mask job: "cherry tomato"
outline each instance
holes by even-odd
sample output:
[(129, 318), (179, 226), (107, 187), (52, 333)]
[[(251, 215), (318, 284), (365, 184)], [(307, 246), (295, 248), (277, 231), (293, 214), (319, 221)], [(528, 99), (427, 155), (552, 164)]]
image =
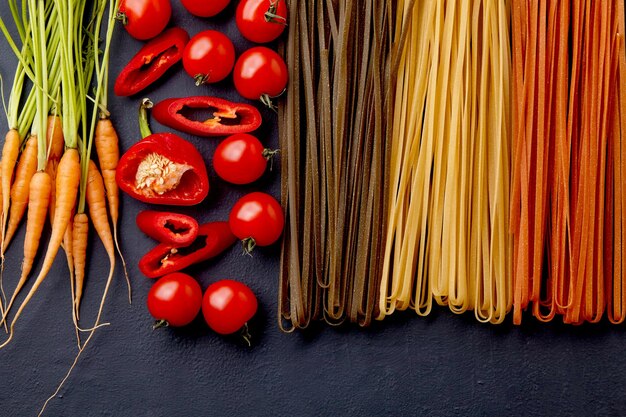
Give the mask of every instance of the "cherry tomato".
[(270, 98), (281, 94), (287, 85), (288, 77), (287, 67), (283, 59), (274, 51), (266, 47), (258, 46), (247, 50), (240, 56), (235, 65), (234, 72), (234, 83), (237, 90), (242, 97), (249, 99), (260, 99), (265, 104), (272, 107)]
[(196, 85), (219, 82), (229, 75), (233, 67), (235, 60), (235, 49), (230, 39), (222, 33), (214, 30), (209, 30), (198, 33), (190, 40), (185, 48), (183, 55), (183, 65), (187, 73), (196, 80)]
[(230, 212), (229, 219), (229, 225), (233, 234), (244, 242), (244, 248), (249, 253), (256, 245), (261, 246), (267, 246), (272, 244), (277, 241), (282, 233), (284, 225), (284, 217), (281, 206), (275, 198), (265, 193), (259, 192), (254, 192), (244, 196), (237, 201)]
[(199, 17), (211, 17), (216, 15), (222, 11), (229, 4), (229, 0), (181, 0), (184, 7), (192, 14)]
[(251, 289), (243, 283), (237, 281), (225, 279), (212, 284), (207, 288), (202, 301), (202, 311), (206, 322), (212, 330), (220, 334), (225, 335), (234, 333), (243, 328), (246, 323), (255, 315), (258, 307), (257, 299)]
[(178, 327), (186, 325), (193, 321), (200, 311), (202, 304), (202, 290), (198, 282), (192, 277), (183, 273), (178, 272), (163, 276), (151, 288), (148, 294), (147, 302), (147, 306), (150, 313), (157, 321), (156, 326), (168, 325), (174, 327)]
[(224, 180), (234, 184), (247, 184), (255, 181), (261, 177), (265, 171), (268, 161), (276, 152), (272, 150), (264, 148), (260, 141), (255, 137), (249, 134), (241, 133), (243, 134), (235, 134), (222, 141), (216, 148), (213, 159), (213, 166), (218, 176)]
[(117, 17), (123, 24), (128, 33), (133, 37), (139, 40), (145, 40), (153, 38), (163, 31), (170, 19), (172, 11), (170, 0), (121, 0), (118, 12)]
[(253, 42), (260, 43), (266, 43), (274, 40), (279, 37), (284, 30), (287, 22), (287, 8), (285, 0), (241, 0), (236, 11), (236, 23), (239, 30), (243, 37)]

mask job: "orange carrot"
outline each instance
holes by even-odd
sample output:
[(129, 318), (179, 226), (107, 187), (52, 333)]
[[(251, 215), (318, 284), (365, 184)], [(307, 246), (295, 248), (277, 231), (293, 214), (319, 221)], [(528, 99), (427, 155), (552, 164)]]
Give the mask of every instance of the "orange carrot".
[(72, 310), (72, 316), (77, 342), (78, 348), (81, 349), (81, 343), (75, 305), (75, 276), (74, 269), (73, 246), (73, 228), (74, 230), (73, 221), (75, 209), (72, 209), (69, 222), (65, 232), (62, 245), (66, 254), (66, 260), (69, 272), (71, 296)]
[(32, 178), (37, 170), (37, 139), (34, 135), (27, 140), (25, 147), (20, 156), (18, 164), (16, 169), (14, 182), (11, 188), (11, 192), (10, 197), (11, 201), (9, 214), (4, 241), (2, 247), (2, 253), (4, 254), (14, 235), (26, 211), (29, 198), (29, 186)]
[(61, 158), (63, 154), (65, 144), (63, 135), (61, 118), (57, 115), (49, 115), (47, 127), (48, 164), (52, 161), (58, 162)]
[(77, 318), (79, 318), (79, 307), (82, 296), (84, 283), (86, 262), (86, 254), (87, 250), (89, 229), (88, 216), (84, 213), (77, 213), (74, 217), (73, 221), (72, 242), (72, 252), (74, 275), (75, 282), (74, 291), (74, 298), (73, 303)]
[[(2, 171), (1, 167), (0, 165), (0, 192), (0, 196), (2, 195)], [(0, 216), (2, 216), (3, 208), (3, 203), (2, 205), (3, 198), (0, 197), (0, 211)], [(0, 240), (2, 237), (3, 236), (0, 236)], [(0, 164), (1, 165), (1, 161), (0, 159)]]
[[(47, 161), (45, 170), (50, 176), (52, 183), (55, 182), (59, 162), (63, 154), (65, 145), (61, 118), (57, 115), (48, 115), (47, 132)], [(72, 253), (73, 248), (72, 241), (74, 211), (72, 211), (69, 224), (64, 235), (62, 246), (66, 254), (66, 259), (68, 266), (70, 282), (72, 304), (74, 304), (75, 292), (74, 263)], [(49, 216), (51, 223), (54, 218), (56, 197), (56, 187), (51, 187), (49, 210)], [(72, 311), (73, 320), (76, 330), (78, 345), (80, 349), (80, 339), (78, 335), (78, 330), (77, 319), (75, 313), (75, 309), (73, 306)]]
[(94, 141), (99, 162), (106, 191), (106, 196), (109, 206), (109, 211), (113, 227), (113, 232), (114, 242), (121, 259), (126, 280), (127, 280), (129, 301), (131, 301), (131, 287), (125, 261), (120, 249), (117, 236), (117, 227), (119, 216), (119, 192), (116, 180), (116, 170), (119, 159), (119, 141), (117, 133), (109, 117), (104, 117), (99, 119), (96, 127)]
[(57, 198), (55, 212), (50, 239), (44, 259), (42, 268), (34, 283), (12, 321), (9, 333), (9, 337), (0, 347), (6, 346), (12, 339), (15, 325), (21, 314), (34, 295), (49, 272), (62, 241), (67, 227), (70, 220), (71, 211), (76, 201), (77, 193), (80, 180), (80, 164), (78, 151), (74, 147), (66, 150), (59, 164), (56, 181), (56, 192)]
[(50, 198), (50, 191), (52, 187), (52, 182), (49, 175), (45, 172), (39, 171), (33, 176), (30, 182), (30, 186), (26, 232), (24, 240), (24, 257), (22, 267), (22, 272), (18, 283), (8, 304), (2, 320), (3, 323), (17, 295), (24, 285), (32, 268), (39, 245), (41, 233), (44, 226)]
[(6, 134), (2, 154), (1, 166), (2, 194), (2, 204), (3, 212), (2, 216), (3, 220), (2, 231), (3, 238), (5, 234), (6, 221), (8, 217), (8, 212), (10, 200), (10, 194), (13, 177), (13, 172), (18, 158), (20, 147), (20, 135), (16, 129), (12, 129)]
[[(2, 151), (2, 158), (0, 162), (0, 173), (2, 189), (2, 222), (0, 242), (0, 253), (2, 261), (2, 270), (4, 265), (4, 239), (10, 202), (10, 195), (14, 169), (19, 155), (21, 141), (19, 133), (17, 129), (10, 129), (5, 136), (5, 140)], [(2, 299), (6, 301), (3, 285), (2, 274), (0, 274), (0, 291)]]
[[(62, 130), (62, 126), (60, 117), (56, 115), (48, 115), (47, 136), (48, 157), (45, 170), (50, 176), (53, 183), (55, 182), (57, 169), (59, 161), (63, 154), (64, 146), (64, 138)], [(56, 196), (55, 187), (51, 187), (50, 206), (50, 220), (54, 219), (54, 211)]]
[(115, 180), (115, 174), (119, 159), (119, 155), (118, 136), (109, 118), (101, 118), (97, 123), (94, 141), (103, 178), (106, 191), (106, 196), (109, 204), (110, 214), (113, 225), (117, 223), (119, 215), (119, 194), (117, 184)]
[(90, 160), (89, 164), (86, 199), (89, 209), (90, 216), (95, 229), (101, 240), (109, 257), (112, 269), (115, 264), (115, 249), (113, 236), (109, 226), (106, 206), (105, 189), (103, 179), (94, 162)]

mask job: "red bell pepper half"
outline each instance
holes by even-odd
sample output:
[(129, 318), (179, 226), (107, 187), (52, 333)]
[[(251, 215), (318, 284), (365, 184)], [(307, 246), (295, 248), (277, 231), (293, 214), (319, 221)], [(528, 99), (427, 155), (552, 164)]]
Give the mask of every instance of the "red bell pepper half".
[(114, 93), (118, 96), (130, 96), (138, 93), (160, 78), (169, 68), (182, 59), (184, 49), (189, 40), (189, 35), (185, 30), (176, 27), (167, 30), (143, 46), (124, 68), (120, 73), (114, 85)]
[(179, 247), (189, 245), (197, 238), (199, 225), (195, 219), (186, 215), (177, 213), (146, 210), (139, 213), (136, 218), (136, 224), (143, 233), (161, 243), (164, 243)]
[(186, 206), (198, 204), (207, 196), (209, 189), (209, 183), (205, 163), (197, 149), (189, 142), (171, 133), (160, 133), (150, 135), (131, 146), (120, 159), (117, 169), (116, 178), (119, 187), (130, 196), (147, 203), (182, 206)]
[(235, 243), (237, 239), (232, 233), (227, 222), (212, 222), (204, 224), (199, 227), (198, 236), (190, 245), (183, 247), (176, 247), (172, 245), (164, 243), (160, 244), (143, 256), (139, 263), (139, 269), (147, 278), (156, 278), (174, 272), (179, 271), (192, 265), (209, 259), (217, 256)]
[[(205, 96), (194, 96), (183, 98), (170, 98), (157, 103), (152, 110), (153, 117), (162, 124), (180, 131), (199, 136), (211, 137), (216, 136), (226, 136), (238, 133), (247, 133), (256, 130), (261, 124), (262, 119), (259, 111), (252, 105), (241, 103), (234, 103), (220, 98)], [(194, 117), (204, 113), (205, 117), (199, 117)]]

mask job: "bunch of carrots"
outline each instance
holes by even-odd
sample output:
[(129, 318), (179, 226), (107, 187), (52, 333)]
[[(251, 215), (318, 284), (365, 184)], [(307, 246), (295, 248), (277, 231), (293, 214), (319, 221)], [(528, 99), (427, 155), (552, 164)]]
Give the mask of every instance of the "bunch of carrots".
[[(84, 1), (74, 0), (8, 0), (15, 31), (20, 39), (12, 36), (6, 23), (0, 18), (0, 28), (18, 60), (7, 108), (8, 129), (2, 150), (0, 176), (1, 196), (1, 247), (2, 260), (25, 214), (26, 225), (21, 276), (8, 301), (0, 278), (0, 323), (8, 332), (8, 338), (0, 344), (1, 349), (12, 340), (16, 323), (47, 276), (60, 247), (65, 251), (69, 268), (73, 303), (72, 314), (77, 336), (79, 351), (68, 375), (98, 327), (115, 267), (116, 256), (119, 201), (115, 173), (119, 157), (118, 138), (107, 111), (107, 89), (109, 54), (118, 0), (95, 0), (89, 8)], [(89, 227), (89, 218), (105, 248), (111, 264), (95, 322), (91, 327), (80, 329), (78, 322), (84, 282)], [(14, 313), (16, 297), (27, 283), (40, 248), (40, 241), (47, 217), (51, 223), (51, 235), (45, 250), (42, 266), (25, 298)], [(94, 143), (99, 167), (91, 158)], [(88, 333), (87, 339), (81, 345), (80, 330)]]

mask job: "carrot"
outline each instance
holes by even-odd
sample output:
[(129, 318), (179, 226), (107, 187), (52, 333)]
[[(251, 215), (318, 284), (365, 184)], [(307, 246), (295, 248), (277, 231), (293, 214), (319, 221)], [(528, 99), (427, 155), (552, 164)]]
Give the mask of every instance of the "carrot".
[[(89, 161), (87, 178), (86, 199), (89, 209), (89, 213), (95, 228), (102, 242), (109, 257), (111, 268), (111, 275), (115, 265), (115, 252), (114, 239), (109, 225), (106, 205), (105, 188), (103, 178), (97, 168), (93, 161)], [(75, 306), (77, 315), (79, 310), (84, 280), (84, 275), (86, 256), (88, 229), (88, 219), (87, 215), (83, 213), (78, 213), (74, 219), (74, 225), (73, 242), (74, 248), (73, 252), (76, 282)]]
[(73, 246), (73, 228), (74, 230), (73, 221), (75, 209), (72, 209), (69, 222), (64, 235), (62, 245), (66, 254), (66, 261), (68, 266), (70, 283), (70, 290), (72, 306), (72, 318), (75, 329), (78, 349), (81, 349), (81, 343), (78, 322), (74, 300), (75, 300), (75, 274), (74, 269)]
[(89, 160), (86, 201), (87, 200), (90, 216), (95, 229), (101, 240), (109, 257), (112, 270), (115, 265), (115, 250), (114, 241), (108, 221), (107, 211), (106, 207), (105, 190), (103, 179), (94, 162)]
[(62, 128), (61, 117), (55, 114), (48, 116), (47, 133), (47, 139), (48, 165), (52, 162), (56, 162), (57, 165), (63, 154), (64, 148), (64, 138)]
[[(21, 141), (19, 133), (16, 129), (12, 128), (6, 134), (2, 152), (2, 158), (0, 162), (2, 197), (2, 219), (0, 251), (2, 270), (4, 265), (4, 239), (10, 203), (10, 194), (13, 176), (13, 172), (18, 158)], [(0, 291), (3, 300), (6, 300), (3, 285), (2, 275), (0, 273)]]
[(37, 136), (31, 136), (27, 141), (24, 150), (20, 156), (15, 175), (15, 179), (11, 189), (10, 199), (11, 201), (9, 215), (2, 247), (3, 256), (14, 235), (25, 213), (29, 197), (29, 188), (30, 182), (37, 169)]
[(109, 118), (100, 118), (96, 126), (96, 130), (94, 140), (99, 163), (106, 190), (106, 196), (109, 204), (110, 214), (114, 228), (118, 220), (119, 214), (119, 196), (118, 187), (115, 178), (116, 169), (119, 159), (119, 155), (118, 136), (112, 123)]
[[(48, 173), (53, 183), (55, 182), (57, 173), (58, 165), (63, 153), (65, 145), (61, 118), (56, 114), (50, 114), (47, 120), (47, 159), (45, 171)], [(75, 307), (74, 308), (75, 290), (75, 281), (72, 237), (74, 212), (73, 208), (70, 217), (70, 221), (66, 230), (61, 247), (63, 248), (66, 254), (66, 261), (68, 265), (71, 291), (72, 309), (72, 316), (75, 327), (79, 349), (81, 347)], [(55, 211), (56, 193), (55, 187), (51, 187), (49, 210), (49, 216), (51, 223), (54, 218)]]
[(113, 228), (113, 235), (116, 249), (120, 256), (125, 276), (127, 282), (129, 302), (131, 302), (132, 297), (130, 281), (127, 271), (125, 260), (120, 249), (117, 234), (117, 227), (119, 216), (119, 192), (116, 180), (116, 170), (119, 159), (119, 141), (117, 133), (109, 117), (101, 117), (98, 121), (96, 127), (94, 141), (99, 162), (106, 191), (106, 196), (109, 206), (109, 211)]
[[(64, 140), (60, 116), (56, 115), (48, 115), (47, 136), (47, 148), (48, 157), (45, 170), (49, 175), (53, 183), (56, 178), (56, 174), (59, 161), (63, 154), (64, 146)], [(50, 220), (54, 219), (55, 195), (55, 187), (51, 187), (50, 208)]]
[[(2, 175), (1, 177), (2, 171), (1, 166), (0, 167), (0, 196), (2, 195)], [(3, 211), (3, 206), (2, 201), (4, 200), (0, 197), (0, 216), (2, 215)], [(0, 164), (1, 164), (1, 160), (0, 159)], [(0, 237), (1, 239), (1, 235)]]
[(11, 323), (9, 337), (0, 347), (6, 346), (12, 339), (15, 325), (21, 314), (38, 289), (50, 270), (64, 236), (67, 227), (70, 220), (71, 211), (76, 201), (77, 193), (80, 180), (80, 164), (78, 151), (74, 147), (66, 150), (59, 164), (56, 181), (56, 193), (57, 197), (55, 211), (55, 216), (53, 221), (51, 234), (41, 270), (28, 294), (22, 303)]
[(30, 182), (29, 189), (30, 189), (27, 219), (27, 226), (24, 241), (24, 256), (21, 275), (10, 301), (3, 316), (2, 321), (3, 323), (17, 295), (23, 287), (32, 268), (39, 245), (39, 239), (44, 226), (50, 198), (50, 191), (52, 188), (52, 182), (48, 173), (40, 171), (34, 174)]
[(86, 254), (88, 242), (89, 227), (88, 216), (84, 213), (77, 213), (74, 217), (73, 221), (72, 242), (72, 252), (75, 285), (74, 288), (74, 297), (73, 301), (76, 317), (79, 318), (79, 308), (83, 290), (85, 274), (86, 260)]
[[(5, 141), (2, 152), (1, 168), (2, 192), (2, 206), (3, 210), (2, 215), (3, 220), (2, 231), (3, 238), (5, 234), (6, 221), (8, 217), (8, 212), (10, 204), (10, 194), (13, 177), (13, 173), (18, 158), (21, 141), (18, 131), (16, 129), (12, 129), (5, 135)], [(2, 246), (2, 253), (4, 253), (4, 243)]]

